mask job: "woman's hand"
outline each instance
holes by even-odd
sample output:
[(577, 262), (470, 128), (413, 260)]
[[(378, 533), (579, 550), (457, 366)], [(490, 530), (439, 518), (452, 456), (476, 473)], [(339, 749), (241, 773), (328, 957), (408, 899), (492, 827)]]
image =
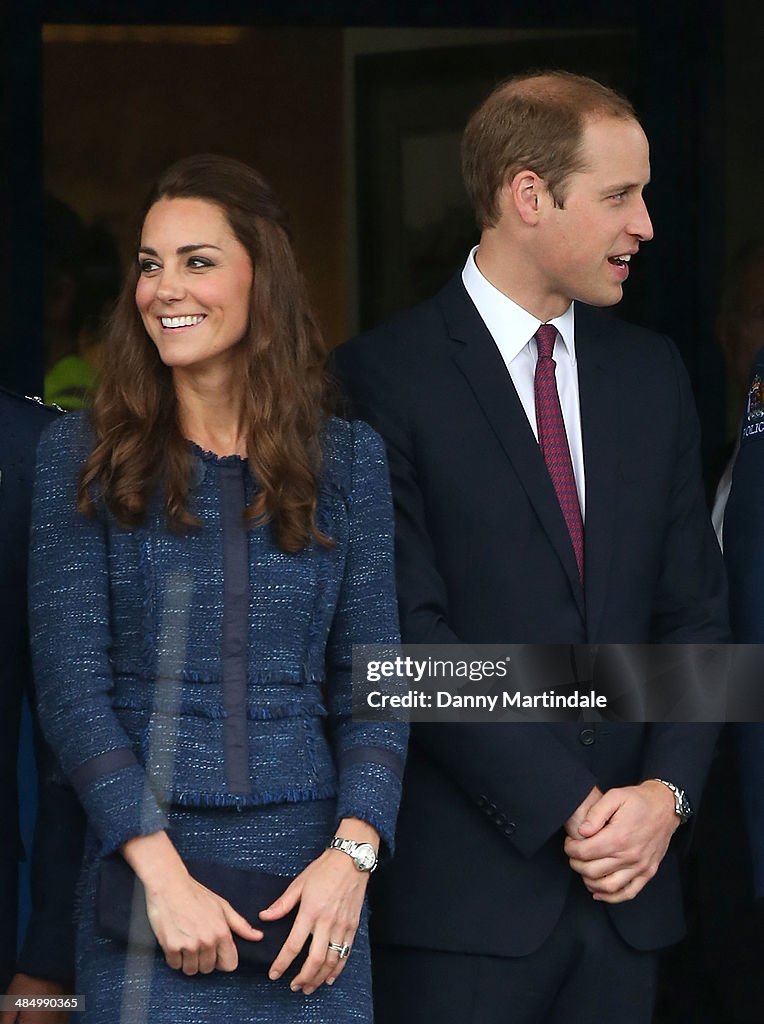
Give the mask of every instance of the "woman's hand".
[(225, 900), (198, 882), (190, 875), (166, 833), (160, 832), (130, 840), (122, 846), (122, 852), (144, 885), (149, 922), (164, 953), (167, 964), (174, 969), (182, 969), (185, 974), (209, 973), (215, 970), (234, 971), (238, 965), (238, 955), (232, 936), (232, 932), (250, 941), (259, 941), (264, 934), (253, 927)]
[[(307, 995), (316, 990), (322, 983), (333, 984), (345, 966), (337, 951), (329, 949), (329, 944), (352, 946), (360, 918), (369, 875), (356, 867), (351, 857), (339, 850), (326, 850), (301, 872), (278, 899), (259, 915), (266, 922), (283, 917), (299, 902), (299, 911), (289, 935), (269, 971), (269, 977), (274, 980), (280, 977), (300, 952), (308, 938), (312, 934), (309, 953), (298, 974), (290, 984), (293, 991), (301, 990)], [(370, 842), (378, 850), (379, 834), (372, 827), (357, 819), (346, 819), (338, 825), (337, 834), (359, 842)]]

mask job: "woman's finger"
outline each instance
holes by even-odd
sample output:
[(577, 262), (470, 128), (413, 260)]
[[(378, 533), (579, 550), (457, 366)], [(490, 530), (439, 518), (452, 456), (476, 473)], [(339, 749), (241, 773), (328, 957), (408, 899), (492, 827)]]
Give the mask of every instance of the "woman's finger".
[(317, 985), (316, 979), (326, 964), (327, 958), (332, 952), (329, 948), (331, 931), (328, 923), (316, 923), (313, 930), (313, 936), (306, 959), (301, 966), (297, 975), (291, 983), (292, 990), (313, 991)]
[(226, 922), (231, 931), (243, 938), (252, 941), (260, 941), (263, 937), (264, 933), (253, 926), (226, 901), (224, 899), (221, 904)]
[(287, 888), (282, 895), (275, 900), (271, 905), (260, 912), (259, 916), (264, 919), (271, 920), (275, 920), (284, 916), (292, 910), (299, 900), (301, 895), (303, 885), (301, 876), (298, 876)]
[(197, 952), (184, 949), (182, 953), (182, 969), (183, 973), (189, 976), (192, 976), (199, 972), (199, 956)]
[(292, 963), (303, 947), (310, 933), (310, 928), (305, 919), (298, 915), (284, 944), (273, 962), (269, 971), (269, 978), (276, 981)]
[(337, 962), (331, 964), (325, 980), (326, 984), (331, 985), (335, 982), (345, 968), (348, 959), (352, 952), (352, 946), (354, 938), (354, 934), (349, 934), (345, 940), (346, 947), (350, 947), (346, 956), (341, 958), (337, 953)]
[(198, 969), (201, 974), (209, 974), (215, 969), (218, 957), (218, 946), (207, 946), (202, 948), (198, 952)]

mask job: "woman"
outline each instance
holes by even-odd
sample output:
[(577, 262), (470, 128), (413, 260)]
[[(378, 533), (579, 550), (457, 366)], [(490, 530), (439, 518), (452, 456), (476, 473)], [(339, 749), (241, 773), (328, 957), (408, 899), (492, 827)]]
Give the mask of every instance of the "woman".
[[(381, 442), (368, 427), (328, 417), (323, 348), (297, 272), (282, 212), (260, 175), (238, 162), (212, 155), (183, 159), (163, 174), (146, 203), (137, 256), (118, 301), (107, 344), (105, 367), (89, 416), (67, 415), (51, 429), (41, 444), (34, 514), (31, 589), (35, 664), (42, 724), (89, 816), (78, 937), (79, 990), (87, 996), (86, 1020), (191, 1024), (219, 1011), (234, 1021), (368, 1021), (372, 1020), (364, 892), (379, 844), (391, 850), (405, 744), (405, 727), (351, 721), (350, 665), (352, 644), (397, 641), (390, 499)], [(147, 915), (164, 957), (127, 947), (99, 933), (96, 905), (100, 860), (118, 850), (143, 884)], [(284, 893), (253, 922), (193, 877), (185, 861), (284, 875)], [(252, 944), (294, 907), (298, 910), (288, 938), (266, 972), (242, 973), (233, 936)], [(102, 892), (98, 914), (112, 899)]]

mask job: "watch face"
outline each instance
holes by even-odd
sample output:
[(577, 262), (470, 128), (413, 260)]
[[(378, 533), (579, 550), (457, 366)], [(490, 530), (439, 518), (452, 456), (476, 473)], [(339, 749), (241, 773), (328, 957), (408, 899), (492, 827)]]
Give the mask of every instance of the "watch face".
[(370, 844), (363, 843), (357, 847), (353, 858), (360, 871), (370, 871), (373, 867), (376, 861), (376, 857), (373, 848)]

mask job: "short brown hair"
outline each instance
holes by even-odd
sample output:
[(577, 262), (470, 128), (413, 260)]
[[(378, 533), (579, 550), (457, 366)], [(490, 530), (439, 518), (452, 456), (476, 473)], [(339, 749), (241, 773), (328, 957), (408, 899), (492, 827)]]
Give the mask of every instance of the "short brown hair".
[(524, 168), (532, 169), (543, 179), (557, 207), (563, 205), (567, 180), (571, 174), (584, 168), (581, 150), (582, 135), (587, 118), (604, 117), (638, 120), (634, 108), (627, 99), (595, 80), (563, 71), (544, 71), (514, 77), (497, 86), (471, 116), (462, 138), (462, 168), (465, 185), (480, 229), (494, 227), (498, 220), (497, 195), (505, 181)]

